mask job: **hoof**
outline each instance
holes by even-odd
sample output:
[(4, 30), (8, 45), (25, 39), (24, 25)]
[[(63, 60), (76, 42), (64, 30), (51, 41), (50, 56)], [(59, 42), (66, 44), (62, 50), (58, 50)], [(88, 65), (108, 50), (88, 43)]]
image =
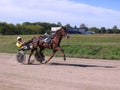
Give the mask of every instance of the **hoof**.
[(42, 61), (42, 64), (46, 64), (48, 62), (46, 61)]
[(66, 61), (66, 58), (64, 58), (64, 61)]
[(29, 64), (33, 64), (34, 63), (34, 59), (33, 61), (27, 63)]
[(30, 65), (33, 64), (29, 62), (28, 64)]

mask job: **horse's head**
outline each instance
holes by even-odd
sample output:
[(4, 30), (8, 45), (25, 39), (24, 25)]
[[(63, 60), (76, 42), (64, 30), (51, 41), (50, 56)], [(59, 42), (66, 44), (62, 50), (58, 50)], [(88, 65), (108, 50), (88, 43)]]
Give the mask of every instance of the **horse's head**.
[(65, 26), (62, 26), (61, 29), (61, 35), (67, 38), (69, 37), (68, 32), (67, 34), (67, 30)]

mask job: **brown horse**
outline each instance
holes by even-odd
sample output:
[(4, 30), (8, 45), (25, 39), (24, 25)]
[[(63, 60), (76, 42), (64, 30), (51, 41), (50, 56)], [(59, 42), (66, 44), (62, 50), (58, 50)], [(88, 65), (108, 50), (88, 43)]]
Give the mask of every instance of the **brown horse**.
[(29, 56), (28, 60), (28, 64), (30, 64), (30, 60), (31, 56), (36, 49), (37, 51), (38, 46), (40, 48), (39, 53), (43, 53), (43, 50), (46, 48), (52, 49), (53, 51), (51, 55), (48, 59), (43, 62), (46, 63), (50, 61), (57, 51), (61, 51), (65, 61), (66, 59), (66, 57), (64, 51), (60, 46), (61, 41), (63, 36), (68, 38), (68, 33), (67, 35), (66, 27), (61, 27), (61, 28), (57, 30), (55, 34), (51, 40), (51, 42), (43, 42), (42, 38), (44, 38), (42, 36), (36, 37), (35, 37), (32, 39), (33, 41), (32, 45), (33, 43), (33, 47)]

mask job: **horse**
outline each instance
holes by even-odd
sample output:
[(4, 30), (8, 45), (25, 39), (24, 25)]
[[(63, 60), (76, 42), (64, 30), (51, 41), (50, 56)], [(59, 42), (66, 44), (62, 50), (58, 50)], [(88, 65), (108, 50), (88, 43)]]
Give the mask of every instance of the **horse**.
[(60, 45), (62, 38), (63, 37), (64, 37), (68, 38), (69, 36), (67, 32), (66, 27), (63, 27), (63, 26), (59, 29), (58, 29), (51, 39), (51, 42), (43, 42), (42, 38), (44, 37), (42, 36), (32, 38), (33, 42), (32, 44), (33, 48), (32, 48), (28, 58), (28, 64), (30, 64), (30, 60), (31, 56), (35, 50), (37, 51), (38, 46), (40, 50), (39, 49), (39, 53), (43, 55), (43, 52), (45, 48), (48, 48), (52, 50), (52, 53), (50, 57), (46, 60), (43, 61), (45, 62), (41, 62), (46, 64), (47, 63), (53, 58), (57, 51), (61, 51), (63, 56), (64, 62), (66, 59), (66, 57), (64, 51), (60, 46)]

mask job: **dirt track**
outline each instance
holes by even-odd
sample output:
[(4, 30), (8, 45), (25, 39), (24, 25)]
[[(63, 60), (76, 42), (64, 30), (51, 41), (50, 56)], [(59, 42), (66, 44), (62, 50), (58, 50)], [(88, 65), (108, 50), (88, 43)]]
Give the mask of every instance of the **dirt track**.
[[(14, 54), (0, 54), (0, 90), (120, 90), (120, 61), (116, 61), (100, 60), (80, 59), (71, 58), (67, 58), (67, 61), (63, 61), (63, 59), (54, 57), (49, 63), (50, 64), (42, 65), (35, 61), (33, 65), (22, 65), (18, 63), (17, 62)], [(34, 60), (34, 58), (31, 59)]]

